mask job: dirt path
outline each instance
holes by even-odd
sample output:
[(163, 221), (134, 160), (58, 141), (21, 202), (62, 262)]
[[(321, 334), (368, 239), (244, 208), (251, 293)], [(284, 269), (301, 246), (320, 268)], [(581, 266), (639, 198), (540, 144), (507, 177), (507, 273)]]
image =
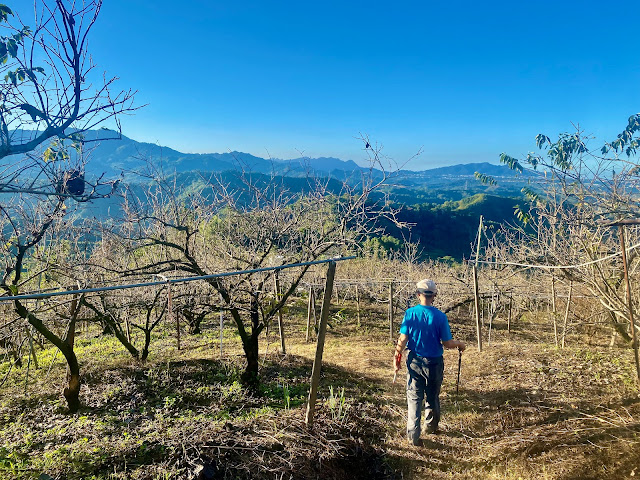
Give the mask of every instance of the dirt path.
[[(640, 400), (637, 387), (632, 381), (632, 361), (629, 350), (583, 349), (578, 346), (562, 350), (515, 337), (511, 341), (497, 340), (480, 354), (473, 345), (464, 353), (459, 394), (455, 393), (457, 366), (457, 351), (445, 351), (445, 377), (441, 397), (443, 415), (440, 435), (422, 435), (423, 447), (412, 447), (405, 442), (406, 402), (404, 390), (404, 368), (396, 384), (392, 385), (391, 357), (394, 346), (388, 341), (366, 337), (348, 338), (328, 337), (324, 361), (356, 374), (364, 380), (376, 383), (381, 388), (377, 396), (380, 413), (390, 419), (384, 446), (390, 463), (406, 479), (555, 479), (559, 480), (632, 478), (640, 472), (636, 467), (640, 462)], [(303, 344), (292, 348), (293, 353), (312, 358), (315, 345)]]

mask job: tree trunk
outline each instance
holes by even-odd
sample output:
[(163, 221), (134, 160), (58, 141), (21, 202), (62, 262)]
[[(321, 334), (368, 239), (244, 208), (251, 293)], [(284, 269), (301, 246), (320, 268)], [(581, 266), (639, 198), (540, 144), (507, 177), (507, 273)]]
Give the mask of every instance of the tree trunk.
[(151, 329), (144, 329), (145, 340), (141, 356), (141, 361), (144, 362), (148, 358), (150, 342), (151, 342)]
[(259, 345), (258, 338), (262, 330), (260, 322), (258, 294), (254, 293), (251, 297), (250, 314), (252, 329), (251, 335), (242, 338), (244, 351), (247, 362), (245, 371), (241, 377), (242, 383), (251, 390), (256, 392), (259, 384), (258, 374), (259, 360)]
[(69, 413), (74, 413), (79, 409), (80, 405), (79, 399), (80, 383), (79, 365), (71, 342), (65, 341), (45, 326), (43, 322), (26, 308), (19, 300), (15, 300), (14, 303), (16, 313), (26, 320), (41, 334), (55, 346), (58, 348), (65, 358), (68, 366), (68, 377), (69, 383), (63, 392), (69, 408)]
[[(64, 389), (63, 393), (68, 405), (70, 414), (77, 412), (80, 406), (79, 396), (80, 388), (80, 383), (79, 366), (76, 360), (68, 365), (69, 368), (67, 376), (69, 386)], [(74, 359), (76, 358), (74, 353), (72, 351)]]
[(246, 387), (255, 392), (257, 390), (259, 383), (258, 371), (259, 365), (259, 357), (258, 353), (259, 349), (258, 337), (253, 334), (245, 341), (243, 341), (243, 347), (247, 363), (245, 370), (241, 376), (241, 381)]

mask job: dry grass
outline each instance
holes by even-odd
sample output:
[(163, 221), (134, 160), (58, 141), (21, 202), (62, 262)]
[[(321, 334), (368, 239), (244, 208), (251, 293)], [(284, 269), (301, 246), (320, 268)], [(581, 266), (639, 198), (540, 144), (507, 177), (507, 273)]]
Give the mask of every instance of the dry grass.
[[(111, 338), (83, 338), (78, 347), (85, 382), (80, 396), (86, 406), (76, 415), (67, 415), (58, 392), (65, 371), (50, 351), (41, 353), (41, 369), (30, 377), (26, 396), (24, 371), (15, 370), (2, 388), (0, 412), (0, 478), (37, 478), (43, 471), (58, 479), (119, 478), (143, 479), (192, 478), (199, 471), (202, 478), (337, 479), (375, 478), (386, 479), (606, 479), (633, 478), (640, 463), (639, 436), (640, 400), (634, 379), (633, 353), (628, 349), (608, 349), (606, 337), (591, 335), (589, 347), (580, 346), (580, 331), (570, 338), (567, 349), (557, 349), (549, 343), (551, 336), (544, 317), (518, 322), (510, 334), (499, 321), (495, 324), (491, 342), (480, 354), (474, 346), (474, 328), (468, 319), (452, 319), (452, 331), (471, 345), (463, 356), (460, 392), (455, 395), (457, 352), (445, 351), (442, 434), (424, 437), (424, 447), (411, 447), (404, 441), (405, 400), (402, 382), (391, 385), (391, 346), (384, 304), (369, 308), (363, 316), (361, 329), (356, 328), (353, 304), (335, 306), (325, 348), (319, 407), (313, 431), (304, 426), (305, 401), (315, 344), (304, 342), (304, 301), (286, 314), (288, 355), (282, 356), (275, 351), (278, 344), (272, 331), (262, 369), (263, 388), (261, 397), (248, 396), (237, 383), (242, 357), (231, 328), (225, 334), (225, 360), (220, 362), (214, 322), (206, 326), (210, 335), (183, 338), (184, 349), (178, 352), (171, 337), (155, 339), (148, 364), (133, 362)], [(338, 412), (339, 393), (344, 387), (345, 410)]]

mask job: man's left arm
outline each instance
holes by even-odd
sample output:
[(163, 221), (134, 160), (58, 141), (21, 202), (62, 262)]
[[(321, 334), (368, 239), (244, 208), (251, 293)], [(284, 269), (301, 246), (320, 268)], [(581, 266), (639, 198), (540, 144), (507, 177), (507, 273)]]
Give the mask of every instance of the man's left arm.
[(409, 338), (408, 335), (401, 333), (398, 339), (394, 355), (393, 365), (394, 367), (394, 372), (397, 372), (400, 368), (402, 358), (402, 354), (406, 346), (407, 342)]

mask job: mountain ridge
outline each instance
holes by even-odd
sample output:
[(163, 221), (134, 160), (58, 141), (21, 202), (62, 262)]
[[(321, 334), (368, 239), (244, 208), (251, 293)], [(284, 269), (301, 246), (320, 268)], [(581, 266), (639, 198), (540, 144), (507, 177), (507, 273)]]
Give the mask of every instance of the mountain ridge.
[[(370, 172), (371, 168), (359, 166), (354, 160), (344, 160), (334, 157), (300, 157), (291, 159), (263, 158), (245, 152), (235, 151), (220, 153), (184, 153), (170, 147), (147, 142), (140, 142), (110, 129), (103, 128), (98, 130), (91, 130), (85, 133), (89, 152), (88, 172), (97, 175), (105, 174), (111, 176), (137, 171), (143, 168), (147, 162), (181, 173), (192, 171), (213, 172), (234, 171), (243, 170), (261, 173), (291, 176), (305, 176), (312, 173), (344, 179), (356, 173)], [(517, 173), (502, 165), (498, 165), (487, 162), (466, 163), (421, 170), (402, 170), (395, 172), (394, 176), (421, 183), (435, 177), (470, 177), (478, 170), (487, 175), (499, 177), (516, 177)], [(21, 137), (29, 137), (31, 131), (15, 131), (14, 135)], [(374, 168), (373, 173), (382, 176), (382, 171)]]

